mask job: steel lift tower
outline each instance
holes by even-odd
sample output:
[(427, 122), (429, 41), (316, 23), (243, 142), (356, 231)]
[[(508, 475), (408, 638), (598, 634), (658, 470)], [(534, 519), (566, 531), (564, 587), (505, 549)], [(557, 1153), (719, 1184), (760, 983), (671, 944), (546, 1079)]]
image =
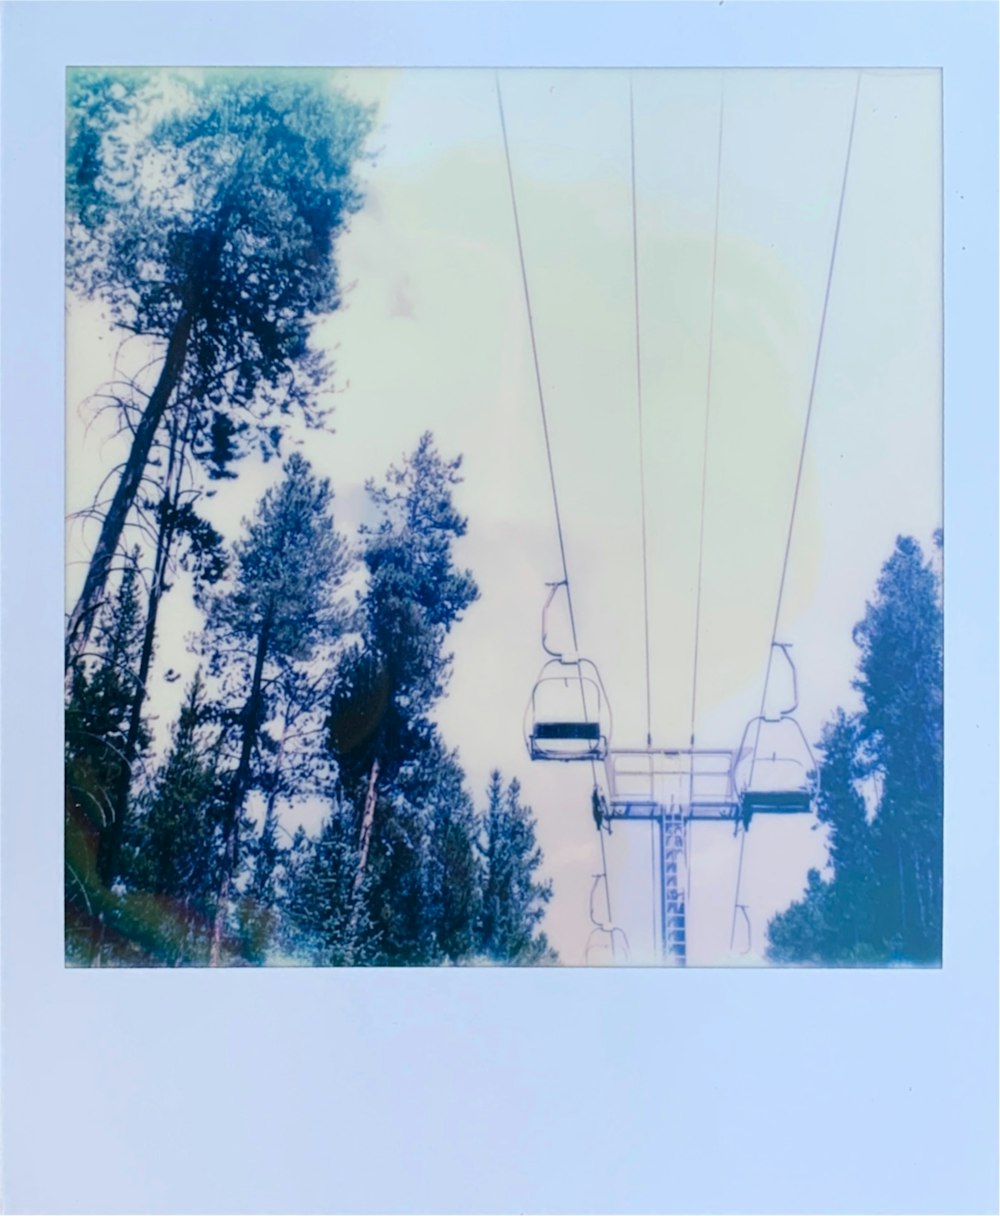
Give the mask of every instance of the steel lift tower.
[[(594, 664), (578, 654), (561, 653), (547, 639), (546, 616), (560, 583), (554, 583), (543, 610), (542, 645), (549, 656), (534, 687), (525, 715), (525, 740), (531, 760), (590, 763), (594, 779), (594, 796), (599, 805), (598, 829), (603, 822), (653, 822), (658, 830), (660, 867), (659, 914), (662, 958), (668, 964), (685, 966), (687, 959), (688, 884), (690, 824), (695, 821), (731, 821), (736, 829), (748, 830), (753, 815), (811, 813), (815, 795), (815, 764), (809, 744), (794, 714), (798, 706), (797, 676), (787, 643), (773, 643), (768, 675), (778, 655), (790, 681), (788, 703), (776, 710), (761, 706), (761, 713), (746, 724), (738, 749), (698, 748), (611, 748), (611, 716), (604, 685)], [(602, 764), (608, 793), (606, 800), (598, 789), (598, 766)]]
[(605, 770), (610, 799), (606, 814), (611, 821), (652, 822), (657, 826), (660, 873), (659, 912), (662, 957), (666, 963), (685, 966), (687, 956), (687, 877), (689, 873), (689, 824), (693, 821), (738, 821), (742, 806), (733, 786), (735, 752), (718, 749), (648, 749), (610, 749), (605, 758)]

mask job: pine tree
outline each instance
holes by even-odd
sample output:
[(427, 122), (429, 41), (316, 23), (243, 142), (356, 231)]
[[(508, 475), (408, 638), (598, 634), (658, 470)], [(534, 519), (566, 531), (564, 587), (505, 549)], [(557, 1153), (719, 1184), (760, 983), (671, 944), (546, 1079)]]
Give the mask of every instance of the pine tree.
[(465, 778), (455, 753), (435, 761), (436, 788), (433, 800), (432, 827), (430, 846), (433, 879), (431, 885), (435, 941), (443, 958), (453, 963), (467, 961), (476, 955), (478, 943), (477, 929), (481, 910), (483, 871), (477, 845), (481, 827), (472, 798), (465, 790)]
[(279, 713), (280, 675), (330, 660), (330, 647), (342, 634), (346, 616), (336, 594), (347, 567), (346, 548), (332, 521), (332, 493), (328, 481), (315, 478), (306, 459), (294, 453), (286, 463), (284, 479), (264, 495), (254, 519), (248, 523), (246, 538), (235, 545), (235, 573), (232, 586), (210, 598), (206, 640), (214, 675), (225, 675), (223, 697), (230, 706), (229, 716), (235, 763), (228, 777), (222, 817), (223, 851), (210, 958), (214, 964), (221, 960), (222, 938), (237, 868), (241, 829), (245, 829), (246, 799), (261, 773), (258, 755), (266, 724)]
[(501, 775), (496, 769), (490, 776), (482, 848), (485, 868), (480, 929), (481, 952), (492, 961), (510, 964), (533, 964), (558, 961), (544, 933), (537, 930), (552, 894), (551, 882), (538, 882), (535, 876), (543, 861), (535, 836), (535, 822), (530, 809), (520, 802), (520, 784), (514, 779), (504, 791)]
[(367, 885), (355, 886), (358, 858), (356, 843), (356, 820), (350, 808), (335, 805), (324, 821), (316, 838), (310, 838), (300, 829), (287, 858), (288, 874), (287, 892), (282, 905), (281, 941), (287, 957), (323, 966), (361, 965), (379, 961), (379, 938), (369, 921), (366, 905)]
[(874, 830), (880, 897), (877, 911), (880, 934), (901, 957), (917, 961), (936, 961), (941, 955), (943, 820), (943, 624), (938, 577), (914, 539), (901, 536), (879, 579), (875, 594), (854, 634), (862, 653), (856, 685), (864, 701), (862, 742), (869, 767), (882, 790)]
[(464, 786), (464, 775), (454, 753), (448, 752), (434, 731), (428, 743), (401, 765), (393, 781), (385, 785), (377, 804), (366, 881), (366, 901), (372, 930), (377, 934), (379, 962), (391, 965), (424, 965), (464, 962), (475, 952), (475, 932), (480, 900), (480, 868), (476, 848), (479, 825), (473, 804)]
[(855, 686), (862, 696), (862, 711), (851, 717), (840, 710), (825, 730), (821, 745), (819, 817), (829, 828), (831, 878), (811, 872), (804, 898), (773, 919), (768, 927), (769, 957), (778, 962), (849, 963), (893, 962), (932, 963), (940, 960), (943, 841), (943, 628), (939, 575), (913, 538), (900, 537), (880, 574), (875, 593), (853, 635), (861, 653)]
[(330, 89), (317, 77), (258, 71), (205, 72), (202, 82), (188, 75), (78, 69), (70, 72), (66, 191), (68, 284), (80, 297), (100, 299), (120, 332), (145, 337), (160, 351), (159, 369), (148, 394), (138, 386), (120, 405), (132, 432), (131, 447), (105, 514), (81, 593), (67, 623), (67, 668), (84, 652), (126, 522), (134, 506), (158, 435), (172, 409), (192, 410), (191, 451), (220, 472), (254, 439), (269, 453), (281, 439), (272, 414), (299, 408), (309, 423), (321, 422), (313, 400), (329, 369), (308, 343), (314, 321), (340, 304), (333, 245), (362, 198), (351, 171), (370, 128), (371, 113)]
[(259, 834), (251, 840), (248, 850), (249, 880), (240, 898), (237, 913), (237, 937), (240, 943), (239, 953), (246, 962), (259, 965), (266, 962), (277, 941), (279, 933), (279, 906), (285, 851), (278, 840), (278, 822), (274, 799), (269, 798), (263, 824)]
[(438, 453), (428, 432), (401, 468), (390, 468), (384, 487), (368, 483), (369, 493), (382, 518), (375, 527), (363, 529), (363, 556), (369, 578), (360, 609), (360, 636), (338, 668), (330, 717), (330, 743), (339, 771), (338, 783), (342, 800), (358, 809), (358, 863), (354, 890), (364, 885), (370, 858), (378, 879), (369, 885), (381, 908), (372, 910), (371, 922), (380, 927), (382, 948), (395, 958), (409, 951), (412, 958), (428, 961), (438, 946), (420, 908), (425, 895), (424, 841), (432, 834), (421, 818), (423, 812), (397, 784), (406, 765), (425, 766), (433, 755), (444, 763), (429, 714), (447, 687), (451, 658), (444, 649), (448, 631), (479, 594), (471, 574), (454, 566), (453, 543), (466, 532), (466, 522), (453, 505), (452, 490), (459, 481), (460, 458), (446, 462)]
[(178, 555), (182, 566), (192, 572), (197, 590), (215, 583), (224, 575), (226, 563), (221, 535), (195, 512), (194, 505), (199, 493), (184, 488), (188, 426), (191, 411), (172, 416), (160, 497), (155, 503), (148, 501), (143, 506), (153, 509), (155, 533), (152, 567), (148, 580), (145, 617), (118, 783), (114, 792), (115, 814), (114, 826), (103, 841), (99, 862), (103, 882), (110, 887), (119, 876), (122, 846), (131, 814), (130, 801), (133, 775), (141, 738), (143, 716), (153, 659), (160, 605), (169, 586), (167, 578)]
[(217, 772), (219, 733), (200, 672), (196, 674), (173, 732), (172, 746), (156, 779), (148, 805), (131, 826), (125, 842), (127, 880), (133, 903), (144, 902), (158, 921), (162, 940), (158, 954), (167, 962), (207, 962), (214, 894), (217, 887), (222, 788)]
[[(123, 570), (115, 598), (106, 605), (97, 622), (94, 651), (86, 653), (74, 669), (65, 720), (66, 813), (65, 852), (68, 947), (73, 958), (99, 962), (108, 921), (114, 918), (117, 898), (104, 878), (101, 861), (110, 839), (117, 835), (119, 810), (116, 795), (129, 760), (126, 750), (130, 715), (136, 692), (136, 672), (142, 635), (138, 554), (133, 550)], [(145, 724), (140, 721), (135, 738), (134, 756), (144, 752), (149, 742)], [(87, 945), (81, 945), (81, 931), (89, 936)]]
[(825, 726), (819, 747), (824, 760), (818, 769), (817, 817), (828, 829), (830, 880), (824, 881), (818, 871), (809, 871), (805, 901), (770, 922), (768, 956), (776, 962), (873, 962), (874, 902), (876, 895), (876, 877), (873, 866), (873, 833), (861, 787), (867, 772), (860, 759), (860, 719), (839, 709), (833, 720)]

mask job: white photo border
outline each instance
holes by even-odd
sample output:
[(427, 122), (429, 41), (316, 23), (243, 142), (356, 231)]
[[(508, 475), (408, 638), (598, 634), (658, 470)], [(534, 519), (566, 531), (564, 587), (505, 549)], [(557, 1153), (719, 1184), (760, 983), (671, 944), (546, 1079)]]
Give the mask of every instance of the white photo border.
[[(992, 3), (715, 3), (372, 3), (11, 3), (3, 10), (2, 315), (2, 925), (3, 1202), (7, 1211), (116, 1212), (917, 1212), (993, 1210), (997, 1180), (997, 6)], [(944, 72), (946, 816), (944, 967), (929, 971), (381, 970), (86, 971), (63, 966), (61, 789), (64, 450), (62, 181), (65, 68), (74, 64), (256, 64), (341, 66), (940, 66)]]

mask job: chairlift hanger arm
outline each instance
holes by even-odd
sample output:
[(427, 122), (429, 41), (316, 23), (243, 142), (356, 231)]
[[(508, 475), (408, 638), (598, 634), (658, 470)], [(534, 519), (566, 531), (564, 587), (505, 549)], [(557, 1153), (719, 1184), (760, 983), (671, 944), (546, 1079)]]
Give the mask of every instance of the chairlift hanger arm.
[(780, 713), (782, 717), (793, 715), (799, 707), (799, 699), (797, 669), (790, 653), (792, 643), (774, 641), (772, 645), (783, 653), (791, 672), (792, 682), (792, 696), (793, 702), (791, 706)]
[(541, 618), (541, 641), (543, 650), (553, 658), (563, 660), (563, 652), (553, 650), (548, 643), (548, 630), (547, 623), (549, 609), (560, 587), (566, 587), (568, 596), (568, 583), (565, 578), (548, 584), (550, 590), (543, 606)]

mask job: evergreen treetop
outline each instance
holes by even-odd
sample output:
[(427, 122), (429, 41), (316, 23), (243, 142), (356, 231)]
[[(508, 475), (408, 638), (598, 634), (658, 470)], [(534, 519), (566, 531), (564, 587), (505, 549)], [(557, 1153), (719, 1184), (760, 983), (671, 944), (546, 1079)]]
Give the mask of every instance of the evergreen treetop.
[(829, 880), (811, 870), (804, 897), (768, 924), (768, 955), (773, 961), (846, 964), (890, 962), (931, 963), (940, 961), (942, 943), (943, 788), (943, 623), (939, 574), (912, 537), (899, 537), (879, 576), (874, 595), (853, 634), (860, 652), (855, 688), (861, 693), (862, 709), (851, 716), (840, 709), (824, 729), (819, 777), (818, 814), (829, 830)]

